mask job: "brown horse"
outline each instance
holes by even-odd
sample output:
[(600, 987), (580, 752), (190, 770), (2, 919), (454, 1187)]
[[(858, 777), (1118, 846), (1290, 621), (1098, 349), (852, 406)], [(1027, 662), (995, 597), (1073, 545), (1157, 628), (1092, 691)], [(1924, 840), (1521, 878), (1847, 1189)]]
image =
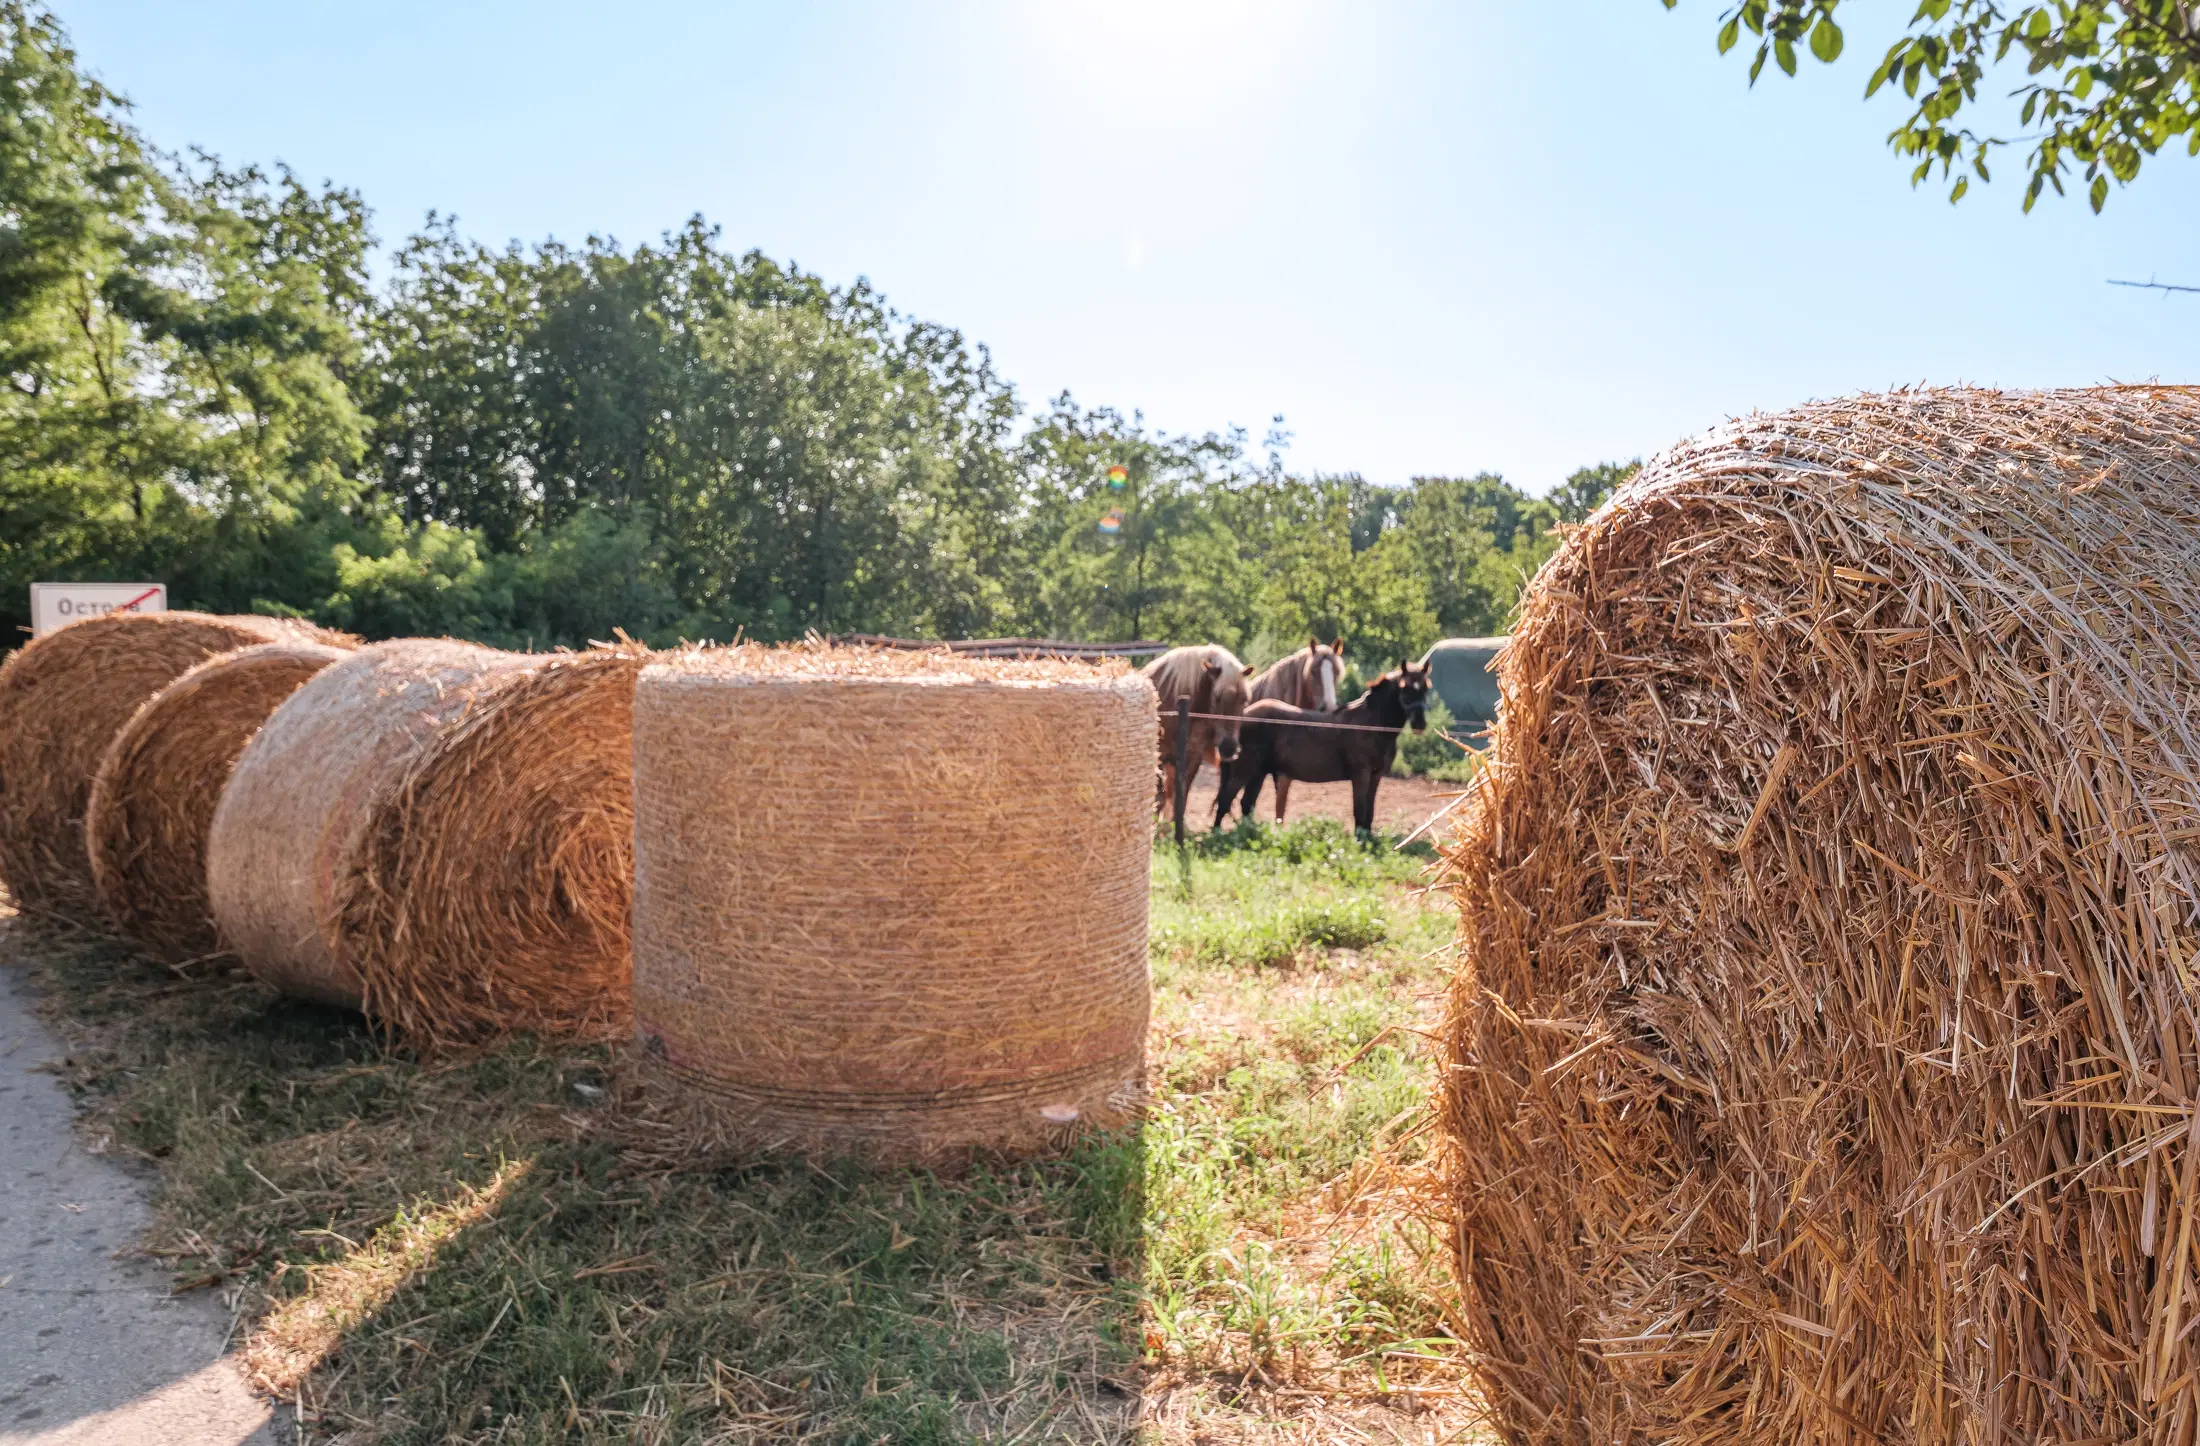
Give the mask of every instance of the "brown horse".
[[(1328, 712), (1338, 709), (1338, 688), (1344, 677), (1341, 637), (1326, 645), (1311, 637), (1307, 648), (1290, 654), (1253, 676), (1250, 689), (1251, 701), (1276, 700), (1298, 708)], [(1285, 820), (1290, 778), (1280, 774), (1275, 777), (1275, 819), (1280, 824)], [(1229, 787), (1228, 766), (1224, 767), (1223, 788)]]
[[(1337, 712), (1321, 713), (1268, 699), (1247, 707), (1241, 727), (1243, 748), (1217, 795), (1215, 825), (1219, 829), (1236, 792), (1244, 790), (1246, 815), (1253, 814), (1261, 787), (1268, 777), (1291, 777), (1311, 782), (1351, 781), (1355, 829), (1371, 832), (1377, 791), (1394, 758), (1400, 730), (1408, 726), (1424, 732), (1430, 669), (1402, 661), (1398, 669), (1380, 677), (1361, 697)], [(1323, 727), (1304, 724), (1343, 724), (1351, 727)]]
[(1158, 759), (1156, 812), (1165, 810), (1176, 786), (1176, 713), (1178, 699), (1188, 699), (1192, 713), (1222, 716), (1191, 719), (1188, 755), (1190, 776), (1183, 781), (1187, 792), (1211, 749), (1225, 766), (1238, 753), (1238, 719), (1250, 701), (1247, 680), (1252, 671), (1219, 644), (1174, 648), (1149, 662), (1141, 670), (1159, 699)]

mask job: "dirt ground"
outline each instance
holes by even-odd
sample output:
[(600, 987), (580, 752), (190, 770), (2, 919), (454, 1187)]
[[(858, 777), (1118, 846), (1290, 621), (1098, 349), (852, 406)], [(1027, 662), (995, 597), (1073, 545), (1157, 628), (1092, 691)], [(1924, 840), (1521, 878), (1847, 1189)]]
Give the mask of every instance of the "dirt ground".
[[(1398, 835), (1407, 834), (1464, 791), (1464, 785), (1421, 778), (1386, 777), (1379, 788), (1375, 812), (1376, 829)], [(1292, 785), (1287, 821), (1314, 815), (1330, 816), (1349, 825), (1353, 821), (1350, 783), (1317, 784), (1300, 782)], [(1202, 768), (1194, 783), (1186, 813), (1187, 830), (1203, 830), (1212, 825), (1217, 777), (1211, 768)], [(1274, 822), (1273, 791), (1264, 789), (1259, 808), (1261, 819)], [(1421, 838), (1438, 835), (1450, 822), (1449, 816)]]

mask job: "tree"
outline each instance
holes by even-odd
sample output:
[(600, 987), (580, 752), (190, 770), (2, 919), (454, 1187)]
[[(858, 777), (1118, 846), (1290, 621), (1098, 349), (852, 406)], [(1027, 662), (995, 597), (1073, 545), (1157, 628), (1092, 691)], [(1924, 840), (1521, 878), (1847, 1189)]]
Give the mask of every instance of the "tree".
[(1639, 459), (1624, 464), (1602, 463), (1578, 469), (1552, 490), (1548, 499), (1557, 510), (1560, 520), (1569, 523), (1581, 523), (1624, 482), (1640, 469), (1641, 463)]
[(1276, 478), (1253, 487), (1238, 503), (1249, 557), (1256, 560), (1258, 633), (1290, 650), (1317, 634), (1324, 640), (1342, 636), (1347, 656), (1361, 672), (1378, 672), (1423, 647), (1438, 629), (1424, 572), (1410, 552), (1388, 543), (1397, 524), (1370, 531), (1368, 519), (1386, 514), (1399, 493), (1350, 477)]
[(1109, 408), (1082, 409), (1066, 392), (1055, 400), (1016, 447), (1023, 484), (1021, 562), (1009, 596), (1018, 628), (1068, 638), (1198, 640), (1240, 647), (1252, 626), (1251, 597), (1259, 590), (1232, 492), (1252, 480), (1240, 433), (1173, 436), (1148, 430), (1141, 419)]
[(1418, 477), (1399, 499), (1399, 522), (1375, 549), (1396, 548), (1421, 576), (1435, 627), (1429, 637), (1487, 635), (1504, 628), (1526, 581), (1556, 547), (1558, 514), (1550, 502), (1529, 498), (1495, 473), (1483, 473), (1470, 478)]
[[(1888, 139), (1897, 154), (1914, 159), (1913, 185), (1927, 180), (1937, 162), (1952, 202), (1966, 195), (1973, 177), (1988, 181), (1991, 152), (2027, 139), (2032, 145), (2023, 209), (2029, 211), (2047, 186), (2062, 194), (2073, 170), (2082, 175), (2091, 209), (2102, 210), (2113, 182), (2126, 185), (2137, 177), (2144, 159), (2181, 142), (2188, 155), (2200, 155), (2200, 6), (2180, 0), (1921, 0), (1905, 34), (1890, 46), (1866, 85), (1867, 98), (1889, 83), (1898, 84), (1916, 107)], [(1737, 47), (1745, 30), (1757, 40), (1749, 77), (1753, 85), (1769, 59), (1791, 77), (1797, 72), (1799, 47), (1826, 64), (1840, 58), (1845, 40), (1836, 16), (1843, 0), (1740, 0), (1725, 12), (1717, 40), (1722, 54)], [(1964, 121), (1979, 106), (1979, 89), (1988, 72), (2015, 57), (2028, 78), (2013, 91), (2020, 126), (2039, 128), (2027, 137), (1980, 133)]]
[(1028, 425), (987, 353), (953, 329), (900, 316), (864, 281), (841, 287), (754, 253), (734, 254), (701, 219), (638, 248), (607, 241), (484, 249), (440, 219), (398, 248), (386, 283), (370, 280), (368, 211), (353, 191), (158, 151), (131, 126), (126, 104), (82, 73), (53, 18), (19, 0), (0, 0), (0, 625), (24, 622), (25, 581), (159, 577), (183, 606), (304, 614), (372, 636), (453, 634), (514, 647), (578, 644), (622, 629), (650, 641), (866, 630), (949, 637), (1001, 632), (1221, 642), (1266, 662), (1318, 630), (1372, 665), (1415, 653), (1441, 633), (1495, 630), (1553, 541), (1559, 511), (1492, 476), (1418, 479), (1407, 488), (1285, 473), (1280, 418), (1256, 464), (1242, 429), (1174, 436), (1062, 395)]
[[(373, 476), (411, 522), (480, 532), (488, 550), (530, 560), (511, 575), (509, 627), (527, 636), (572, 643), (619, 626), (651, 637), (799, 636), (807, 630), (968, 633), (996, 624), (1004, 614), (1020, 490), (1010, 444), (1014, 394), (955, 330), (902, 319), (865, 283), (839, 288), (755, 254), (731, 255), (699, 218), (655, 244), (626, 249), (609, 240), (493, 251), (463, 242), (445, 222), (402, 249), (389, 301), (372, 321)], [(567, 573), (573, 591), (556, 600), (527, 583), (552, 574), (551, 555), (618, 563), (611, 571)]]
[(188, 605), (241, 611), (261, 599), (302, 604), (334, 583), (332, 543), (357, 528), (360, 421), (346, 382), (358, 355), (352, 325), (365, 301), (365, 211), (353, 193), (312, 191), (287, 172), (226, 171), (205, 156), (188, 165), (151, 149), (129, 124), (124, 102), (81, 73), (54, 19), (13, 0), (0, 0), (0, 625), (25, 621), (25, 582), (134, 575), (162, 576)]

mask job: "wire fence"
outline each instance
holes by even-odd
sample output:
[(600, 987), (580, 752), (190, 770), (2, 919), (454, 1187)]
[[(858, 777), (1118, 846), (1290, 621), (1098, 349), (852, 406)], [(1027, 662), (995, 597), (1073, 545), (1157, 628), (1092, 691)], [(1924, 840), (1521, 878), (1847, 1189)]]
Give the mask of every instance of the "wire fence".
[[(1290, 727), (1398, 735), (1411, 725), (1410, 718), (1397, 725), (1354, 724), (1307, 718), (1201, 712), (1190, 709), (1187, 700), (1179, 699), (1175, 707), (1161, 712), (1162, 723), (1175, 722), (1175, 775), (1172, 804), (1175, 841), (1180, 847), (1185, 841), (1185, 818), (1190, 792), (1190, 726), (1193, 720), (1236, 722), (1241, 726)], [(1467, 754), (1478, 752), (1475, 746), (1442, 729), (1435, 729), (1436, 736)], [(1406, 837), (1415, 837), (1457, 806), (1455, 799)]]
[(1003, 659), (1063, 659), (1093, 661), (1119, 658), (1127, 660), (1156, 655), (1170, 650), (1171, 644), (1149, 641), (1090, 643), (1052, 639), (1021, 637), (944, 641), (906, 638), (864, 633), (833, 635), (827, 642), (909, 651), (943, 651), (962, 656)]

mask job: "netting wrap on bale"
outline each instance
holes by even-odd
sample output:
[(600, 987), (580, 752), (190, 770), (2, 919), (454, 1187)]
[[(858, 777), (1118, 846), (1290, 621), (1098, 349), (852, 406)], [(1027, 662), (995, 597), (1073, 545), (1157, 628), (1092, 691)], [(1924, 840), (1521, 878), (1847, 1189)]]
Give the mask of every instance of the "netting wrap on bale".
[(100, 904), (121, 933), (155, 958), (181, 967), (219, 950), (206, 892), (206, 841), (216, 807), (237, 756), (275, 708), (313, 675), (348, 656), (345, 650), (304, 642), (264, 644), (215, 655), (191, 669), (146, 702), (114, 738), (95, 777), (86, 814), (86, 845)]
[(314, 679), (279, 708), (240, 758), (217, 812), (209, 844), (209, 892), (222, 937), (253, 973), (287, 993), (356, 1008), (424, 1044), (479, 1039), (513, 1028), (590, 1032), (625, 1022), (631, 880), (629, 714), (639, 649), (602, 649), (584, 654), (523, 655), (449, 641), (408, 640), (370, 647)]
[(688, 654), (645, 669), (635, 699), (636, 872), (634, 998), (644, 1062), (694, 1106), (692, 1121), (715, 1145), (889, 1161), (1043, 1149), (1078, 1129), (1122, 1124), (1138, 1107), (1149, 996), (1146, 947), (1154, 702), (1147, 683), (1119, 668), (842, 649), (738, 649)]
[(77, 622), (25, 644), (0, 664), (0, 878), (21, 910), (84, 921), (94, 916), (96, 900), (83, 829), (87, 803), (96, 770), (115, 735), (149, 697), (209, 656), (247, 646), (282, 641), (344, 645), (356, 640), (288, 619), (176, 612), (150, 614), (117, 612)]
[(2175, 387), (2029, 394), (1929, 390), (1832, 402), (1738, 422), (1655, 460), (1568, 541), (1531, 587), (1501, 668), (1505, 699), (1493, 751), (1447, 863), (1463, 916), (1464, 960), (1449, 1012), (1442, 1104), (1466, 1332), (1502, 1435), (1517, 1442), (2192, 1440), (2200, 1416), (2200, 1043), (2193, 1009), (2200, 916), (2200, 392)]
[(407, 640), (370, 646), (317, 676), (279, 707), (240, 756), (216, 812), (208, 843), (208, 893), (221, 938), (253, 974), (287, 994), (357, 1009), (365, 987), (355, 964), (336, 949), (333, 927), (337, 899), (357, 846), (370, 827), (378, 798), (486, 680), (525, 668), (525, 656), (447, 640)]

